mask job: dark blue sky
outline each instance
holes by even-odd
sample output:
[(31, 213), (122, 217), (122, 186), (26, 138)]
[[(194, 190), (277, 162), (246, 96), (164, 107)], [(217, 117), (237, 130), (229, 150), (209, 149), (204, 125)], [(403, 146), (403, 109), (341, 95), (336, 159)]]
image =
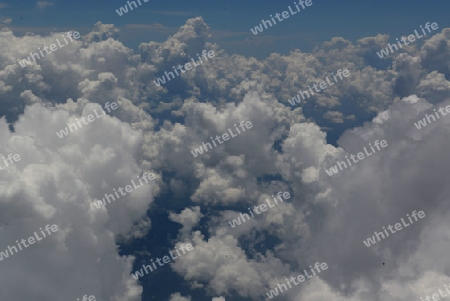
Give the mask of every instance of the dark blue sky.
[(450, 8), (450, 2), (441, 0), (418, 1), (414, 0), (363, 0), (313, 0), (312, 6), (256, 36), (251, 33), (250, 29), (259, 24), (262, 18), (268, 19), (269, 15), (286, 10), (289, 5), (293, 6), (294, 1), (289, 0), (267, 1), (217, 1), (196, 0), (192, 1), (152, 0), (146, 3), (141, 0), (142, 5), (127, 14), (120, 16), (114, 11), (127, 3), (123, 0), (102, 1), (98, 0), (48, 0), (54, 5), (39, 9), (36, 6), (37, 1), (23, 0), (19, 2), (8, 0), (3, 2), (8, 6), (0, 9), (0, 18), (12, 18), (10, 26), (18, 35), (27, 32), (43, 33), (62, 30), (77, 30), (83, 33), (88, 32), (96, 22), (113, 24), (121, 30), (120, 40), (130, 47), (136, 48), (140, 42), (147, 42), (151, 40), (162, 41), (172, 34), (191, 17), (202, 16), (210, 27), (213, 35), (212, 39), (229, 52), (260, 57), (264, 57), (273, 52), (285, 53), (298, 48), (307, 52), (315, 46), (335, 36), (340, 36), (352, 40), (380, 33), (389, 33), (393, 38), (408, 34), (426, 22), (437, 22), (441, 28), (449, 26), (448, 15)]

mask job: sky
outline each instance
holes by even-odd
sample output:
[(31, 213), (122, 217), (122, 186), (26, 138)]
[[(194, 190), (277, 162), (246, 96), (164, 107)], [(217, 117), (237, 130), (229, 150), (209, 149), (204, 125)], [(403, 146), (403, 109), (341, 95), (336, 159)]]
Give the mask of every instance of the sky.
[[(305, 301), (427, 301), (445, 297), (445, 285), (450, 285), (450, 246), (448, 189), (450, 114), (450, 3), (435, 0), (423, 1), (314, 1), (312, 5), (256, 35), (251, 31), (271, 14), (284, 12), (294, 1), (241, 1), (215, 2), (201, 0), (182, 2), (140, 0), (143, 4), (120, 16), (116, 11), (127, 1), (0, 1), (0, 234), (0, 299), (22, 301), (93, 300), (108, 301)], [(417, 37), (427, 22), (437, 25), (424, 36)]]
[(274, 52), (286, 54), (296, 49), (300, 49), (309, 51), (323, 42), (337, 36), (353, 41), (368, 36), (385, 33), (395, 37), (407, 34), (414, 28), (429, 21), (436, 22), (442, 26), (448, 26), (448, 11), (450, 4), (440, 0), (419, 1), (415, 0), (383, 1), (363, 1), (351, 0), (338, 1), (327, 0), (315, 1), (305, 12), (287, 20), (280, 26), (273, 27), (263, 36), (253, 36), (249, 29), (259, 24), (263, 18), (267, 20), (270, 14), (287, 10), (288, 6), (294, 7), (294, 1), (284, 0), (275, 2), (265, 1), (231, 1), (220, 3), (201, 0), (183, 2), (177, 1), (141, 1), (142, 5), (125, 15), (121, 16), (114, 12), (128, 2), (119, 0), (108, 1), (107, 5), (100, 1), (45, 1), (41, 8), (37, 8), (35, 0), (2, 2), (8, 6), (1, 8), (2, 16), (13, 19), (11, 26), (19, 35), (28, 32), (45, 33), (75, 29), (84, 34), (90, 31), (92, 25), (99, 21), (108, 24), (113, 24), (121, 30), (120, 39), (127, 46), (137, 49), (139, 43), (150, 40), (164, 41), (168, 35), (176, 32), (185, 22), (187, 18), (201, 16), (210, 27), (213, 34), (212, 40), (222, 45), (228, 52), (263, 58)]

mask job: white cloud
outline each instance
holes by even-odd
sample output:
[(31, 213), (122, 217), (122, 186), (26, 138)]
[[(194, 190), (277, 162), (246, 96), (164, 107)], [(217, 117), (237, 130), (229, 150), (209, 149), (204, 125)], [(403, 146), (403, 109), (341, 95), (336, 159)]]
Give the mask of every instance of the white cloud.
[[(288, 55), (274, 54), (263, 60), (228, 54), (217, 45), (206, 42), (210, 31), (202, 18), (191, 19), (166, 41), (142, 43), (137, 54), (116, 39), (119, 32), (113, 25), (98, 23), (81, 39), (45, 57), (29, 67), (21, 68), (17, 62), (42, 46), (52, 44), (60, 34), (17, 36), (7, 29), (0, 32), (0, 109), (13, 123), (14, 133), (10, 132), (5, 120), (0, 121), (1, 153), (20, 153), (22, 161), (0, 174), (0, 221), (4, 222), (0, 235), (4, 246), (28, 235), (44, 224), (55, 223), (61, 229), (58, 235), (4, 261), (0, 291), (8, 291), (10, 300), (57, 300), (52, 296), (79, 297), (81, 290), (107, 300), (140, 300), (142, 288), (129, 276), (134, 258), (118, 256), (116, 243), (145, 237), (152, 224), (145, 211), (160, 192), (189, 204), (179, 213), (168, 212), (169, 219), (182, 225), (178, 239), (194, 244), (194, 250), (171, 263), (172, 270), (181, 276), (191, 288), (203, 289), (208, 298), (219, 301), (237, 296), (260, 300), (266, 290), (317, 261), (328, 263), (329, 267), (321, 277), (287, 293), (286, 300), (409, 300), (427, 294), (432, 283), (445, 283), (450, 264), (445, 253), (448, 248), (446, 196), (448, 192), (448, 132), (450, 117), (444, 117), (419, 131), (413, 125), (430, 107), (448, 105), (449, 48), (447, 29), (425, 41), (423, 47), (403, 49), (381, 64), (374, 53), (389, 41), (386, 35), (365, 38), (353, 43), (342, 38), (334, 38), (308, 54), (296, 49)], [(216, 57), (203, 66), (182, 75), (178, 81), (159, 88), (151, 83), (156, 77), (204, 49), (215, 50)], [(119, 186), (123, 187), (143, 171), (152, 171), (158, 176), (153, 184), (142, 188), (100, 210), (93, 208), (92, 201)], [(382, 228), (397, 221), (413, 210), (425, 210), (426, 219), (368, 249), (361, 241)], [(290, 191), (291, 199), (233, 230), (226, 222), (278, 191)], [(348, 68), (352, 76), (311, 98), (294, 110), (286, 103), (288, 99), (339, 69)], [(330, 178), (323, 170), (351, 153), (355, 153), (377, 139), (386, 139), (389, 147)], [(114, 100), (120, 106), (117, 110), (61, 140), (54, 134), (72, 120)], [(189, 152), (212, 136), (220, 135), (242, 120), (252, 121), (253, 128), (196, 158)], [(358, 122), (361, 126), (345, 133), (339, 140), (339, 148), (328, 144), (322, 124)], [(169, 300), (190, 301), (175, 287)], [(377, 117), (362, 124), (360, 115), (379, 112)], [(54, 110), (45, 109), (36, 103), (53, 105)]]
[[(5, 224), (0, 234), (4, 249), (18, 239), (26, 238), (46, 224), (56, 224), (60, 230), (51, 237), (3, 261), (2, 266), (3, 275), (14, 274), (21, 279), (19, 284), (16, 277), (3, 279), (0, 285), (2, 291), (8, 291), (9, 296), (14, 299), (52, 300), (52, 296), (63, 295), (70, 299), (76, 299), (80, 293), (88, 292), (100, 297), (106, 292), (109, 297), (137, 301), (142, 290), (129, 276), (132, 267), (133, 257), (118, 257), (114, 236), (130, 232), (134, 223), (140, 221), (151, 201), (152, 186), (148, 185), (140, 188), (100, 210), (94, 208), (93, 201), (120, 186), (124, 187), (141, 172), (132, 154), (137, 151), (142, 141), (142, 135), (117, 119), (105, 116), (71, 134), (61, 141), (54, 133), (69, 121), (69, 113), (63, 110), (51, 111), (38, 105), (26, 107), (24, 115), (15, 124), (15, 133), (10, 133), (4, 118), (0, 123), (0, 135), (3, 143), (1, 153), (20, 153), (21, 160), (0, 174), (1, 181), (15, 185), (0, 185), (2, 220)], [(89, 104), (83, 109), (83, 114), (100, 106)], [(52, 286), (61, 278), (68, 279), (65, 285)], [(22, 289), (25, 285), (34, 289)], [(110, 132), (107, 137), (103, 132)], [(40, 279), (38, 286), (35, 279)], [(72, 272), (67, 274), (67, 268)], [(53, 287), (50, 294), (49, 287)]]
[(50, 7), (54, 5), (55, 4), (47, 1), (39, 1), (36, 3), (36, 7), (40, 9), (47, 8), (45, 7)]
[(182, 235), (185, 234), (183, 235), (190, 233), (193, 227), (197, 225), (199, 221), (203, 216), (204, 215), (200, 212), (200, 208), (201, 207), (197, 206), (196, 207), (184, 209), (180, 214), (176, 214), (172, 212), (169, 215), (169, 219), (175, 222), (177, 222), (183, 225), (183, 228), (180, 230)]
[(190, 296), (186, 297), (181, 296), (180, 293), (175, 293), (170, 296), (170, 300), (168, 301), (191, 301), (191, 297)]

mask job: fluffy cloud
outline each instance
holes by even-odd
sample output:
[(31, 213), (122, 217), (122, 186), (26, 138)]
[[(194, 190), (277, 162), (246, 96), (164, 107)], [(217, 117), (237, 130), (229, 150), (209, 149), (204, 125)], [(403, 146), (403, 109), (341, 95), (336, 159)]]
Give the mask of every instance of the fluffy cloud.
[[(129, 243), (136, 239), (145, 239), (152, 225), (145, 211), (155, 205), (153, 198), (163, 192), (166, 200), (182, 200), (186, 207), (179, 211), (167, 210), (168, 220), (181, 224), (176, 243), (192, 243), (195, 249), (171, 263), (171, 268), (192, 289), (201, 289), (209, 300), (217, 301), (239, 297), (261, 300), (267, 290), (315, 262), (327, 262), (329, 268), (320, 276), (282, 295), (285, 300), (403, 300), (417, 298), (431, 292), (433, 283), (445, 283), (450, 264), (445, 253), (448, 248), (447, 172), (450, 162), (446, 153), (449, 118), (444, 117), (418, 131), (413, 124), (436, 106), (448, 106), (449, 76), (449, 28), (424, 41), (423, 47), (410, 46), (382, 61), (375, 54), (388, 43), (388, 35), (369, 36), (354, 43), (335, 37), (308, 54), (296, 49), (288, 55), (273, 54), (263, 60), (228, 54), (217, 45), (209, 42), (209, 28), (201, 18), (193, 18), (165, 41), (142, 43), (137, 54), (117, 40), (119, 31), (113, 25), (98, 23), (82, 38), (24, 68), (17, 63), (42, 45), (52, 44), (60, 34), (17, 37), (8, 29), (0, 32), (0, 102), (3, 117), (0, 122), (1, 154), (20, 153), (22, 160), (0, 173), (1, 239), (5, 246), (30, 235), (45, 224), (57, 224), (61, 230), (53, 236), (3, 261), (0, 288), (12, 300), (54, 300), (92, 294), (99, 300), (140, 300), (143, 288), (130, 276), (134, 261), (133, 256), (119, 256), (116, 243)], [(152, 81), (175, 65), (182, 64), (204, 49), (214, 50), (217, 57), (159, 88)], [(155, 181), (100, 209), (95, 208), (92, 202), (149, 170), (156, 174)], [(383, 226), (395, 223), (414, 210), (424, 210), (427, 217), (369, 248), (361, 242)], [(376, 140), (388, 140), (389, 147), (331, 177), (325, 173), (325, 169)], [(347, 68), (352, 76), (303, 101), (293, 110), (286, 101), (313, 83), (318, 84), (337, 70)], [(291, 199), (233, 229), (227, 222), (280, 191), (290, 191)], [(54, 134), (72, 121), (114, 101), (118, 103), (118, 109), (62, 139)], [(241, 122), (252, 121), (253, 128), (195, 158), (190, 151)], [(337, 145), (328, 144), (326, 128), (337, 124), (345, 128), (357, 126), (342, 135)], [(171, 301), (190, 301), (192, 296), (175, 287), (167, 298)]]
[(180, 293), (174, 293), (176, 294), (172, 294), (169, 301), (191, 301), (191, 297), (190, 296), (186, 297), (181, 296)]
[[(114, 188), (127, 185), (142, 172), (134, 158), (142, 142), (142, 134), (115, 118), (105, 116), (61, 139), (54, 134), (69, 122), (73, 122), (74, 116), (62, 109), (50, 110), (36, 104), (26, 108), (24, 113), (14, 125), (15, 130), (12, 134), (3, 118), (0, 122), (2, 145), (1, 154), (19, 153), (21, 160), (1, 173), (1, 200), (3, 228), (0, 235), (4, 245), (14, 245), (15, 240), (32, 236), (33, 232), (48, 224), (56, 224), (59, 230), (56, 234), (2, 261), (3, 280), (0, 286), (15, 299), (51, 300), (55, 296), (64, 296), (69, 299), (73, 299), (86, 292), (103, 299), (118, 300), (138, 300), (142, 289), (129, 276), (134, 258), (117, 256), (115, 236), (129, 233), (134, 223), (140, 223), (152, 199), (152, 185), (144, 186), (98, 210), (93, 204), (94, 200), (102, 198), (104, 193), (112, 193)], [(81, 113), (85, 115), (100, 107), (96, 104), (87, 104)], [(62, 278), (66, 279), (65, 284), (54, 285)], [(14, 273), (16, 277), (5, 277)], [(20, 284), (15, 280), (21, 278)], [(23, 289), (24, 285), (31, 289)]]

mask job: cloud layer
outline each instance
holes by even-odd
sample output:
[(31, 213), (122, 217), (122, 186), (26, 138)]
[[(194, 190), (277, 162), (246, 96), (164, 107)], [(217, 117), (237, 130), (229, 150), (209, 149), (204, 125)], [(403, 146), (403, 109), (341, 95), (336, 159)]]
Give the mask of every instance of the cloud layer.
[[(0, 173), (1, 250), (48, 224), (57, 224), (60, 230), (53, 236), (1, 262), (0, 289), (11, 300), (54, 300), (78, 298), (85, 294), (95, 295), (98, 300), (141, 301), (142, 285), (130, 277), (134, 262), (134, 256), (120, 256), (117, 245), (146, 237), (152, 226), (146, 210), (158, 210), (153, 200), (162, 193), (170, 200), (185, 200), (186, 206), (178, 212), (167, 211), (170, 221), (180, 224), (176, 244), (191, 242), (195, 249), (170, 264), (171, 270), (183, 278), (192, 291), (199, 289), (212, 301), (248, 299), (264, 301), (266, 291), (317, 262), (326, 262), (330, 268), (317, 277), (283, 294), (280, 300), (410, 300), (431, 293), (448, 282), (449, 261), (445, 251), (449, 248), (447, 190), (449, 159), (447, 151), (450, 117), (443, 117), (419, 131), (413, 124), (437, 107), (449, 105), (450, 79), (450, 29), (444, 29), (418, 46), (407, 47), (383, 60), (375, 54), (390, 41), (386, 34), (363, 38), (353, 43), (337, 36), (308, 54), (296, 49), (288, 55), (273, 54), (263, 60), (228, 54), (218, 45), (208, 42), (210, 28), (201, 18), (193, 18), (164, 42), (142, 43), (136, 53), (117, 40), (119, 31), (112, 25), (99, 23), (82, 38), (24, 68), (17, 63), (39, 47), (53, 43), (60, 34), (18, 37), (6, 29), (0, 34), (0, 99), (0, 109), (4, 117), (0, 121), (1, 155), (20, 153), (21, 161)], [(158, 175), (155, 181), (100, 209), (94, 208), (93, 201), (149, 171)], [(424, 210), (425, 219), (369, 248), (362, 242), (384, 226), (392, 225), (414, 210)], [(348, 155), (356, 153), (375, 140), (389, 141), (386, 149), (331, 177), (324, 171)], [(204, 49), (215, 51), (216, 57), (158, 88), (152, 81), (174, 66), (185, 63)], [(318, 84), (337, 69), (349, 69), (351, 76), (292, 108), (287, 101), (309, 85)], [(289, 200), (233, 229), (227, 222), (280, 191), (290, 191)], [(196, 158), (190, 151), (241, 121), (252, 121), (253, 128)], [(55, 133), (70, 123), (113, 101), (118, 103), (118, 109), (60, 140)], [(338, 125), (350, 129), (341, 136), (337, 145), (327, 144), (327, 130)], [(189, 301), (192, 297), (175, 288), (167, 301)]]

